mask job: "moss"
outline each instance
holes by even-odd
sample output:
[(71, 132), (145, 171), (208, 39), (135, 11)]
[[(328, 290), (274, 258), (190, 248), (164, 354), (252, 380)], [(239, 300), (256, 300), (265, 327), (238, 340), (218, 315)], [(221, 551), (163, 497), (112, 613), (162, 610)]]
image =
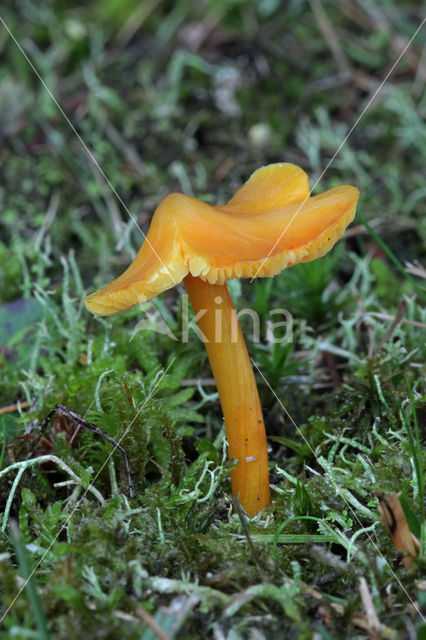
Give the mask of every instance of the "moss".
[[(152, 210), (168, 192), (191, 189), (208, 202), (223, 202), (258, 165), (286, 160), (299, 163), (317, 180), (366, 104), (366, 83), (379, 82), (392, 61), (389, 42), (416, 29), (412, 7), (367, 5), (363, 15), (329, 4), (323, 6), (353, 73), (347, 82), (311, 9), (303, 4), (257, 1), (160, 4), (142, 17), (138, 3), (110, 1), (86, 5), (50, 3), (40, 11), (5, 6), (4, 17), (103, 169), (103, 179), (11, 40), (3, 40), (0, 93), (1, 180), (0, 195), (0, 408), (26, 401), (30, 405), (0, 416), (0, 433), (7, 436), (2, 469), (24, 460), (27, 468), (15, 488), (16, 469), (0, 477), (1, 504), (12, 498), (8, 517), (16, 520), (52, 638), (153, 638), (139, 611), (144, 608), (169, 638), (357, 638), (367, 634), (353, 623), (362, 611), (358, 588), (360, 575), (367, 579), (386, 637), (404, 637), (408, 617), (420, 635), (424, 630), (406, 594), (424, 611), (424, 555), (405, 572), (386, 529), (378, 520), (376, 491), (398, 492), (410, 527), (420, 537), (423, 525), (424, 418), (426, 411), (423, 275), (417, 261), (424, 262), (426, 230), (421, 214), (425, 145), (415, 63), (421, 53), (416, 42), (376, 104), (368, 110), (322, 178), (321, 189), (345, 182), (361, 188), (360, 211), (383, 241), (387, 251), (356, 222), (344, 242), (322, 261), (296, 266), (275, 279), (230, 286), (238, 309), (250, 305), (260, 316), (261, 342), (248, 341), (249, 350), (274, 391), (258, 380), (271, 449), (272, 505), (247, 524), (232, 509), (222, 416), (203, 345), (192, 335), (188, 344), (140, 326), (140, 309), (106, 321), (88, 317), (82, 306), (82, 296), (121, 272), (140, 245), (141, 235), (128, 213), (146, 230)], [(68, 417), (56, 417), (39, 443), (37, 426), (59, 401), (122, 442), (133, 468), (136, 495), (130, 499), (123, 457), (109, 442), (77, 427)], [(8, 527), (0, 535), (0, 618), (22, 586), (22, 569)], [(38, 614), (25, 588), (0, 624), (0, 637), (33, 637)], [(292, 312), (292, 341), (277, 345), (268, 340), (269, 311), (276, 307)], [(161, 297), (156, 310), (179, 339), (182, 313), (178, 290)], [(80, 488), (56, 465), (33, 463), (35, 455), (56, 454), (77, 475)], [(378, 31), (375, 16), (382, 14), (386, 29)], [(406, 275), (407, 268), (416, 273), (417, 289)], [(267, 141), (252, 135), (259, 123)], [(87, 488), (93, 481), (104, 505)]]

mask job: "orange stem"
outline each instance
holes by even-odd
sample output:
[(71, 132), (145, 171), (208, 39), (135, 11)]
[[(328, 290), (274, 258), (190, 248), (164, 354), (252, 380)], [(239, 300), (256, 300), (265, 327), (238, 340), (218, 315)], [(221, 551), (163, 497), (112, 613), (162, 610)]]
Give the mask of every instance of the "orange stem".
[(206, 340), (205, 344), (217, 386), (224, 416), (230, 458), (239, 462), (231, 472), (232, 490), (233, 495), (238, 496), (242, 507), (251, 517), (270, 503), (269, 487), (267, 443), (262, 411), (254, 375), (243, 336), (233, 304), (226, 285), (212, 285), (188, 274), (184, 280), (199, 327)]

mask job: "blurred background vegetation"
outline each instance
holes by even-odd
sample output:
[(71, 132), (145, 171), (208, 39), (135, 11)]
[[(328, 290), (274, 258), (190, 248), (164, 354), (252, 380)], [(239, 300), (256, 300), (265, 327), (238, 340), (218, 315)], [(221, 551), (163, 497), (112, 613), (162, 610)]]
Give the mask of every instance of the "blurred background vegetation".
[[(391, 0), (198, 0), (98, 0), (89, 4), (56, 1), (15, 3), (2, 1), (0, 32), (0, 414), (2, 470), (19, 461), (30, 461), (18, 487), (11, 472), (1, 477), (0, 497), (4, 510), (0, 547), (1, 611), (6, 611), (29, 569), (43, 556), (43, 563), (3, 621), (0, 637), (154, 638), (153, 619), (168, 638), (371, 638), (359, 591), (359, 577), (367, 577), (381, 624), (378, 637), (426, 638), (425, 613), (424, 452), (426, 405), (426, 220), (425, 31), (421, 30), (370, 105), (371, 98), (423, 20), (419, 5)], [(132, 217), (146, 231), (154, 208), (171, 190), (194, 194), (211, 203), (224, 203), (257, 166), (284, 161), (302, 165), (319, 191), (347, 182), (360, 188), (359, 216), (334, 251), (321, 261), (292, 268), (273, 280), (230, 284), (237, 307), (251, 306), (259, 313), (265, 336), (270, 308), (285, 306), (293, 315), (294, 342), (249, 344), (250, 352), (300, 430), (287, 417), (266, 385), (259, 384), (271, 447), (272, 508), (246, 527), (229, 506), (229, 467), (223, 456), (224, 435), (220, 409), (204, 350), (195, 338), (186, 345), (147, 331), (134, 332), (140, 309), (109, 320), (93, 319), (83, 310), (82, 297), (119, 274), (134, 256), (143, 239)], [(125, 468), (119, 452), (105, 470), (101, 468), (111, 446), (89, 433), (75, 434), (72, 422), (59, 418), (38, 446), (35, 441), (40, 420), (60, 401), (118, 438), (133, 419), (135, 428), (122, 440), (136, 472), (137, 499), (127, 501)], [(421, 553), (407, 573), (377, 515), (376, 491), (399, 492), (410, 528), (421, 540)], [(75, 513), (78, 486), (54, 486), (67, 477), (54, 466), (31, 464), (32, 455), (56, 455), (79, 477), (82, 488), (94, 477), (107, 506), (88, 493)], [(175, 332), (179, 326), (179, 291), (173, 290), (154, 303)], [(6, 526), (9, 516), (20, 524), (14, 532)]]

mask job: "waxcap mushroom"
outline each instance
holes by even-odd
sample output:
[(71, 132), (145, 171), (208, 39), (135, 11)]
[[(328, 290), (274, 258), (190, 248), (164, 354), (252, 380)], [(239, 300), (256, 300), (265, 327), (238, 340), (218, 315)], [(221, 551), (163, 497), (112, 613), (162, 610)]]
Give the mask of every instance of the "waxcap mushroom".
[(237, 463), (231, 472), (232, 492), (248, 515), (253, 516), (270, 503), (267, 439), (257, 386), (242, 332), (226, 283), (227, 279), (238, 277), (267, 277), (278, 273), (285, 267), (322, 256), (330, 249), (353, 218), (359, 190), (349, 186), (338, 187), (311, 198), (306, 174), (293, 164), (276, 164), (257, 170), (226, 205), (213, 207), (194, 198), (180, 194), (171, 194), (162, 201), (154, 213), (147, 237), (134, 261), (121, 276), (99, 291), (85, 299), (87, 309), (98, 315), (111, 315), (149, 299), (184, 280), (199, 327), (206, 339), (205, 344), (216, 383), (224, 416), (229, 456)]
[(240, 277), (269, 277), (292, 265), (313, 260), (327, 253), (340, 237), (354, 216), (359, 193), (354, 186), (340, 186), (309, 198), (309, 186), (307, 174), (297, 166), (287, 163), (279, 163), (257, 169), (226, 205), (211, 206), (193, 197), (178, 193), (169, 194), (156, 209), (146, 239), (132, 264), (120, 277), (84, 300), (88, 310), (97, 315), (111, 315), (148, 300), (181, 282), (188, 273), (212, 284), (222, 284), (228, 279)]

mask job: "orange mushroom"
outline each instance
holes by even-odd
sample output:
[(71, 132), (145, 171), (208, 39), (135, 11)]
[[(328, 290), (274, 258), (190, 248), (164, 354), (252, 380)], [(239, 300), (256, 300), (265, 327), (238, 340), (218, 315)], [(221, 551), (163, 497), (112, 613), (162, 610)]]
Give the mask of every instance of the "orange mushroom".
[(296, 165), (281, 163), (264, 167), (256, 171), (226, 205), (213, 207), (193, 197), (175, 193), (166, 197), (156, 209), (146, 238), (134, 261), (120, 277), (84, 300), (88, 310), (97, 315), (112, 315), (152, 298), (184, 280), (201, 331), (204, 335), (206, 347), (218, 390), (224, 416), (230, 457), (238, 463), (231, 472), (232, 492), (251, 517), (270, 503), (267, 446), (261, 406), (253, 372), (244, 340), (225, 280), (241, 277), (269, 277), (294, 264), (313, 260), (325, 254), (342, 235), (346, 227), (353, 219), (359, 192), (353, 186), (341, 186), (310, 198), (308, 176)]

